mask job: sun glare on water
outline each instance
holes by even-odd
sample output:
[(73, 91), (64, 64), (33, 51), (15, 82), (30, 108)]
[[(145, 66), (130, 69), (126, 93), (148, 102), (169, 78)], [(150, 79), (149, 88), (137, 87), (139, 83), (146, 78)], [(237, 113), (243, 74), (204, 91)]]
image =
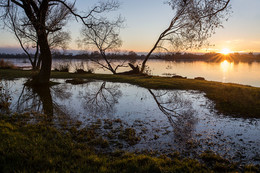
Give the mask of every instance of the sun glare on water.
[(221, 68), (224, 73), (225, 73), (233, 69), (233, 65), (235, 65), (233, 63), (226, 60), (224, 60), (224, 61), (220, 63)]
[(224, 55), (227, 55), (233, 52), (229, 49), (227, 48), (223, 48), (225, 49), (222, 49), (220, 53)]

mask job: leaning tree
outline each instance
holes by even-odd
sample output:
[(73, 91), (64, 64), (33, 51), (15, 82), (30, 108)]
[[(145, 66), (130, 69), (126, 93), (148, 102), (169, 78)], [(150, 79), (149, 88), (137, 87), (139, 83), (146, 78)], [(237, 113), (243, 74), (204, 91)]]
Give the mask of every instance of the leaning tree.
[(146, 56), (142, 63), (140, 71), (144, 72), (145, 67), (147, 61), (155, 50), (159, 48), (162, 49), (166, 49), (169, 45), (177, 47), (180, 49), (198, 48), (202, 46), (205, 41), (213, 34), (216, 28), (221, 27), (222, 21), (228, 17), (230, 10), (230, 0), (167, 0), (167, 4), (171, 7), (174, 13), (169, 25), (159, 36), (152, 48)]
[[(74, 7), (76, 1), (72, 3), (66, 0), (0, 0), (1, 14), (1, 19), (6, 19), (11, 10), (18, 6), (18, 14), (25, 17), (27, 21), (26, 25), (33, 27), (36, 33), (39, 47), (40, 51), (41, 66), (40, 71), (37, 76), (32, 79), (32, 84), (37, 85), (44, 85), (49, 84), (50, 77), (51, 71), (52, 57), (48, 40), (48, 33), (58, 31), (62, 29), (59, 25), (52, 25), (55, 27), (50, 27), (47, 22), (47, 16), (51, 9), (57, 6), (63, 6), (69, 10), (70, 15), (74, 16), (78, 20), (82, 21), (87, 27), (91, 27), (94, 25), (91, 23), (86, 22), (88, 21), (98, 21), (100, 17), (100, 13), (113, 10), (118, 7), (118, 3), (112, 0), (103, 2), (101, 1), (94, 6), (87, 12), (82, 15), (78, 13)], [(99, 25), (99, 22), (94, 23)]]

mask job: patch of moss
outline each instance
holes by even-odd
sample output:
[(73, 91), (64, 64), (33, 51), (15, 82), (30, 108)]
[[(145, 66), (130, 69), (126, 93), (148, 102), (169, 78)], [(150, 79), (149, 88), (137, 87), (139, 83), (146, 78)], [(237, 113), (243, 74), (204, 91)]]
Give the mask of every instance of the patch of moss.
[(136, 133), (135, 129), (131, 128), (127, 128), (125, 129), (120, 131), (120, 133), (118, 137), (119, 139), (123, 139), (130, 145), (134, 145), (138, 143), (141, 139), (140, 137), (136, 135)]
[(201, 158), (206, 165), (212, 169), (217, 172), (230, 172), (235, 171), (238, 166), (234, 163), (231, 163), (227, 160), (218, 155), (211, 151), (207, 151), (201, 154)]

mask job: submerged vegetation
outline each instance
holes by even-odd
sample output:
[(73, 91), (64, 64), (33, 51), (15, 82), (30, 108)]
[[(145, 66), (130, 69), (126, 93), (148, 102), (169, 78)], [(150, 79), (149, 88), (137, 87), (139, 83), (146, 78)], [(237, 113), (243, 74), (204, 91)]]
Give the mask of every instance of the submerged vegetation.
[[(93, 146), (107, 147), (107, 142), (95, 136), (95, 125), (90, 129), (79, 129), (77, 124), (71, 124), (65, 121), (59, 124), (54, 124), (48, 121), (47, 115), (23, 113), (25, 114), (0, 115), (0, 125), (1, 129), (0, 134), (1, 139), (0, 144), (0, 168), (1, 172), (64, 172), (68, 171), (71, 172), (235, 172), (240, 171), (247, 172), (259, 172), (259, 166), (248, 165), (242, 166), (237, 163), (232, 163), (211, 152), (206, 152), (201, 155), (199, 160), (187, 158), (182, 158), (178, 153), (174, 153), (167, 155), (156, 156), (151, 153), (142, 154), (140, 153), (130, 153), (119, 151), (104, 154), (93, 150)], [(126, 129), (123, 136), (131, 136), (131, 130)], [(129, 138), (125, 140), (131, 140)]]
[[(227, 115), (231, 115), (235, 117), (254, 118), (260, 118), (260, 88), (242, 85), (209, 81), (203, 80), (188, 79), (184, 79), (164, 77), (160, 77), (144, 75), (118, 75), (96, 74), (81, 74), (62, 72), (52, 72), (51, 77), (54, 78), (65, 78), (76, 79), (76, 77), (79, 82), (79, 79), (92, 79), (108, 81), (115, 82), (119, 82), (128, 83), (136, 85), (150, 89), (170, 89), (193, 90), (198, 90), (206, 93), (206, 97), (210, 99), (215, 102), (215, 107), (219, 112)], [(1, 71), (1, 78), (7, 79), (21, 77), (30, 77), (36, 73), (32, 71), (13, 70), (3, 69)]]

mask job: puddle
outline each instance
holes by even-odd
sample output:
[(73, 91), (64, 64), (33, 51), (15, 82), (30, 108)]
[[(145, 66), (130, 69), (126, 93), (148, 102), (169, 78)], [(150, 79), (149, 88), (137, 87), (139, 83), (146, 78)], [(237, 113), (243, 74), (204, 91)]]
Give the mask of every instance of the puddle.
[(49, 89), (33, 90), (22, 86), (26, 79), (20, 79), (12, 81), (2, 81), (2, 85), (7, 88), (12, 99), (12, 103), (10, 106), (11, 112), (28, 112), (30, 111), (50, 114), (51, 120), (58, 126), (61, 115), (75, 123), (80, 122), (79, 128), (91, 127), (95, 125), (96, 135), (100, 136), (108, 142), (110, 146), (97, 148), (99, 150), (103, 152), (108, 151), (114, 151), (118, 149), (126, 150), (131, 152), (138, 151), (151, 151), (160, 154), (169, 154), (177, 151), (185, 156), (196, 157), (204, 151), (211, 150), (226, 158), (243, 163), (248, 163), (260, 164), (260, 133), (259, 119), (246, 119), (229, 117), (217, 114), (211, 101), (205, 98), (205, 94), (197, 91), (169, 90), (151, 90), (127, 84), (98, 81), (90, 81), (84, 84), (78, 85), (65, 84), (65, 80), (57, 80), (60, 84)]

